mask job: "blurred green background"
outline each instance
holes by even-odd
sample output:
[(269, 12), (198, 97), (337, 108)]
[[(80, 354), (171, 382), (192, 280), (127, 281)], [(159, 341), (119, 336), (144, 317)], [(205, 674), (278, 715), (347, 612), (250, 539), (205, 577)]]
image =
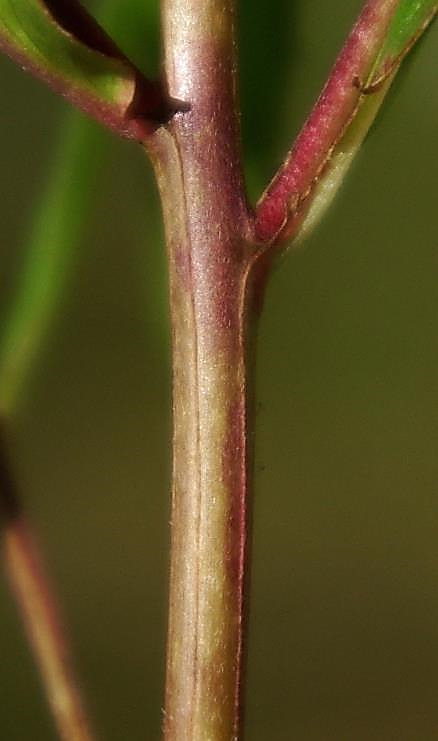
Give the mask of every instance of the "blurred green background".
[[(260, 330), (257, 376), (257, 450), (247, 712), (248, 741), (426, 741), (438, 738), (438, 400), (437, 55), (437, 28), (433, 28), (401, 74), (334, 207), (304, 249), (289, 254), (271, 278)], [(147, 741), (160, 738), (165, 632), (170, 461), (170, 366), (166, 276), (158, 199), (150, 169), (139, 148), (88, 125), (104, 146), (89, 212), (57, 318), (17, 408), (8, 438), (24, 502), (37, 528), (67, 616), (79, 671), (99, 735), (106, 741)], [(241, 77), (245, 163), (251, 198), (258, 196), (307, 113), (361, 4), (339, 0), (240, 0)], [(52, 166), (60, 132), (70, 115), (67, 104), (1, 57), (0, 169), (1, 323), (5, 325), (25, 258), (29, 229)], [(49, 741), (56, 737), (4, 578), (0, 587), (0, 737), (6, 741)], [(129, 53), (149, 72), (158, 69), (158, 0), (118, 0), (118, 13), (107, 25)]]

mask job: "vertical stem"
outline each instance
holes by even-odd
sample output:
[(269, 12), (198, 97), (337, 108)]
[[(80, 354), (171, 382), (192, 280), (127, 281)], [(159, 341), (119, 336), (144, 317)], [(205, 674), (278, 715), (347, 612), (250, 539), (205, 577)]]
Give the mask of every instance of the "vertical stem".
[[(239, 721), (244, 569), (244, 553), (246, 536), (247, 446), (246, 407), (247, 403), (245, 290), (246, 282), (239, 258), (240, 244), (229, 244), (228, 255), (220, 259), (220, 241), (212, 251), (207, 237), (204, 245), (182, 240), (172, 230), (167, 228), (169, 250), (173, 344), (173, 389), (174, 445), (171, 527), (171, 565), (165, 731), (166, 741), (210, 739), (214, 741), (237, 738)], [(194, 264), (195, 254), (200, 262)]]
[(156, 169), (163, 205), (169, 259), (173, 342), (173, 384), (174, 442), (169, 623), (165, 721), (165, 741), (230, 741), (240, 736), (245, 543), (248, 484), (247, 377), (247, 280), (251, 258), (247, 240), (249, 224), (240, 166), (238, 127), (235, 99), (234, 9), (232, 0), (164, 0), (163, 13), (166, 69), (170, 95), (188, 103), (190, 111), (176, 115), (168, 128), (159, 130), (149, 146)]

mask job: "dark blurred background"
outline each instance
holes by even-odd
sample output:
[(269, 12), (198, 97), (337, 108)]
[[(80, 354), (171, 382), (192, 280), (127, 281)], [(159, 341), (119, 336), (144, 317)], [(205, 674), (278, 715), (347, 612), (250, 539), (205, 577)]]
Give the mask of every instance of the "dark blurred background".
[[(435, 27), (412, 55), (329, 214), (303, 249), (289, 254), (271, 278), (260, 330), (257, 376), (257, 452), (247, 717), (249, 741), (427, 741), (438, 738), (438, 399), (437, 54)], [(101, 738), (107, 741), (148, 741), (160, 738), (165, 633), (170, 462), (170, 357), (165, 265), (158, 199), (150, 169), (139, 148), (103, 132), (105, 152), (83, 238), (76, 249), (74, 270), (53, 327), (17, 409), (8, 437), (18, 481), (60, 593), (88, 702)], [(250, 197), (257, 198), (306, 115), (362, 2), (357, 1), (240, 0), (241, 76), (245, 161)], [(23, 263), (29, 229), (68, 110), (67, 104), (1, 57), (0, 156), (1, 322), (6, 322)], [(6, 741), (49, 741), (56, 737), (4, 578), (0, 586), (0, 737)], [(125, 2), (109, 28), (147, 71), (158, 68), (158, 1)]]

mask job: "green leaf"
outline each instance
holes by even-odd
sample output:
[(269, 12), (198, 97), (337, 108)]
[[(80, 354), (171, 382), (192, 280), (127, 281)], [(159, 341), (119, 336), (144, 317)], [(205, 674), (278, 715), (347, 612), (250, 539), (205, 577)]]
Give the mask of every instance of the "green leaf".
[(400, 0), (397, 9), (390, 25), (383, 45), (376, 61), (372, 75), (372, 80), (387, 77), (409, 51), (415, 42), (428, 25), (437, 11), (438, 5), (436, 0)]
[(171, 108), (159, 85), (145, 79), (138, 70), (123, 54), (90, 15), (74, 0), (0, 0), (0, 47), (23, 66), (41, 77), (57, 91), (69, 98), (74, 104), (106, 125), (125, 135), (140, 138), (153, 126), (169, 117)]
[[(98, 191), (97, 186), (108, 147), (108, 137), (91, 121), (79, 116), (75, 110), (69, 110), (63, 118), (59, 135), (54, 142), (54, 151), (43, 180), (39, 183), (37, 200), (24, 236), (26, 243), (23, 252), (23, 263), (17, 279), (16, 292), (3, 323), (3, 329), (0, 335), (0, 419), (11, 418), (25, 398), (30, 379), (39, 360), (47, 338), (53, 330), (66, 290), (71, 286), (79, 263), (85, 226), (92, 202)], [(119, 6), (118, 0), (103, 0), (103, 11), (106, 19), (112, 26)]]
[(22, 397), (46, 338), (55, 322), (56, 313), (66, 288), (71, 281), (71, 273), (77, 265), (86, 216), (89, 210), (92, 197), (96, 192), (97, 175), (102, 165), (105, 143), (102, 131), (92, 122), (78, 116), (73, 110), (65, 119), (59, 138), (56, 142), (53, 160), (49, 165), (47, 174), (39, 189), (39, 198), (31, 218), (23, 265), (17, 280), (16, 293), (3, 324), (3, 330), (0, 336), (0, 417), (4, 419), (10, 416), (15, 410)]

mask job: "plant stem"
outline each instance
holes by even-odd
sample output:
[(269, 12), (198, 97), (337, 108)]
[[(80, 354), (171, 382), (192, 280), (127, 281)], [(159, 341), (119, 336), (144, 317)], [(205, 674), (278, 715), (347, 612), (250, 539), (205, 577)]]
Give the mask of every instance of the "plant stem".
[(60, 737), (64, 741), (92, 741), (93, 737), (89, 726), (76, 683), (69, 650), (58, 606), (41, 558), (38, 547), (21, 510), (5, 449), (4, 441), (0, 439), (0, 506), (2, 518), (3, 556), (6, 572), (27, 633), (29, 643), (42, 677), (47, 697)]
[[(24, 265), (0, 342), (0, 419), (7, 432), (12, 419), (26, 395), (29, 379), (34, 370), (47, 336), (54, 325), (58, 307), (77, 258), (76, 254), (95, 185), (96, 175), (102, 163), (105, 146), (101, 133), (95, 125), (72, 112), (66, 116), (55, 150), (50, 170), (36, 207), (27, 245)], [(0, 438), (0, 508), (2, 512), (2, 557), (13, 595), (28, 638), (29, 645), (40, 673), (46, 698), (60, 736), (65, 741), (90, 741), (93, 737), (86, 716), (71, 661), (66, 632), (59, 611), (54, 589), (48, 577), (33, 528), (21, 506), (5, 448), (5, 440)]]
[[(166, 741), (237, 738), (239, 720), (245, 542), (246, 538), (247, 460), (248, 443), (246, 411), (248, 391), (246, 364), (246, 280), (239, 254), (243, 247), (237, 242), (192, 241), (189, 235), (178, 234), (173, 225), (167, 228), (169, 251), (173, 345), (173, 396), (174, 436), (171, 565), (165, 734)], [(168, 193), (162, 189), (166, 203)]]
[[(396, 0), (367, 0), (338, 57), (321, 94), (281, 167), (260, 199), (256, 209), (256, 232), (259, 240), (267, 242), (276, 241), (280, 244), (296, 236), (315, 195), (319, 202), (310, 220), (314, 222), (334, 195), (347, 169), (371, 125), (395, 74), (403, 59), (431, 22), (438, 11), (438, 3), (428, 3), (422, 10), (422, 3), (413, 3), (409, 13), (409, 4)], [(328, 173), (328, 182), (322, 182)]]
[(247, 363), (250, 296), (248, 277), (253, 253), (248, 244), (250, 225), (242, 181), (235, 97), (234, 8), (230, 0), (164, 0), (164, 36), (169, 93), (191, 105), (188, 113), (176, 115), (168, 127), (156, 133), (148, 146), (156, 168), (162, 198), (169, 260), (173, 346), (173, 395), (174, 437), (170, 596), (165, 721), (165, 741), (228, 741), (240, 737), (245, 565), (249, 456)]
[(32, 538), (24, 520), (19, 519), (9, 524), (4, 531), (4, 550), (9, 580), (24, 622), (29, 642), (38, 665), (46, 688), (46, 694), (61, 738), (65, 741), (90, 741), (93, 737), (89, 728), (74, 677), (57, 607), (53, 601), (53, 593), (49, 586), (47, 575), (43, 570), (38, 550)]

